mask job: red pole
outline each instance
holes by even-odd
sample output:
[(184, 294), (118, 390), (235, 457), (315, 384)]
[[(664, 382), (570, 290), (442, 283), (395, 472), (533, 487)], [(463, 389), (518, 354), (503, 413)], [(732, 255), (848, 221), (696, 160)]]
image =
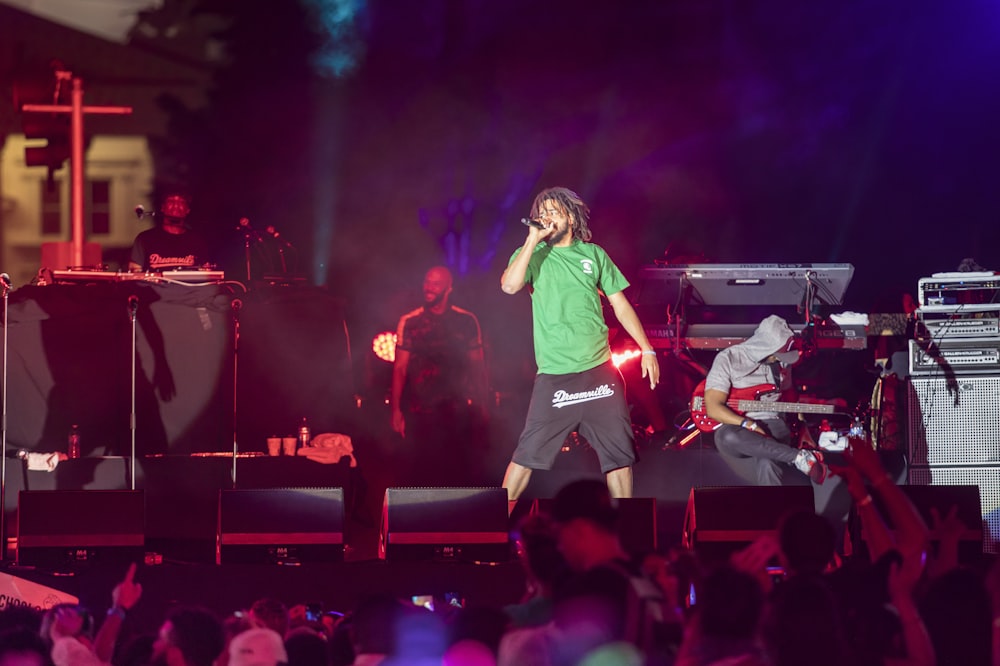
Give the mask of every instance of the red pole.
[(71, 228), (70, 233), (71, 267), (83, 268), (83, 250), (85, 242), (84, 217), (84, 116), (89, 113), (123, 115), (132, 114), (132, 108), (123, 106), (84, 106), (83, 101), (84, 93), (82, 79), (75, 76), (72, 80), (71, 105), (62, 105), (24, 104), (21, 108), (22, 112), (59, 113), (69, 113), (71, 117), (70, 142), (71, 151), (70, 160), (70, 210)]
[(83, 89), (82, 80), (78, 77), (73, 77), (71, 115), (71, 155), (70, 164), (71, 186), (70, 200), (71, 214), (71, 233), (72, 267), (83, 267), (84, 226), (84, 140), (83, 123), (84, 119), (83, 102)]

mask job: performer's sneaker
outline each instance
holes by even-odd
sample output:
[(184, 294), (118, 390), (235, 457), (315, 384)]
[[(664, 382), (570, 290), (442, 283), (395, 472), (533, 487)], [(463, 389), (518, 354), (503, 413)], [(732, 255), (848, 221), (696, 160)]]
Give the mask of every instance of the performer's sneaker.
[(793, 462), (794, 466), (816, 484), (823, 484), (829, 473), (829, 469), (822, 461), (822, 455), (816, 451), (808, 450), (800, 450), (796, 458)]

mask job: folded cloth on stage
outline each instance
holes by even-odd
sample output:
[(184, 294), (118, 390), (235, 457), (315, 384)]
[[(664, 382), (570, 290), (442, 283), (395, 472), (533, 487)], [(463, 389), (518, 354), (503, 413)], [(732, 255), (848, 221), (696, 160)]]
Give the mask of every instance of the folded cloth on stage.
[(829, 317), (833, 322), (839, 325), (860, 325), (867, 326), (869, 323), (869, 319), (867, 314), (847, 311), (849, 312), (836, 313), (830, 314)]
[(829, 451), (845, 451), (848, 447), (848, 441), (846, 436), (842, 435), (835, 431), (825, 431), (820, 433), (819, 439), (817, 445), (822, 449)]
[(335, 464), (340, 462), (342, 458), (346, 457), (350, 458), (350, 467), (356, 467), (357, 463), (353, 453), (353, 447), (351, 437), (338, 433), (322, 433), (312, 438), (309, 445), (298, 450), (297, 454), (318, 462), (329, 464)]
[(60, 460), (65, 458), (65, 454), (59, 454), (58, 452), (46, 453), (26, 452), (21, 455), (26, 462), (28, 471), (44, 471), (51, 472), (55, 470)]

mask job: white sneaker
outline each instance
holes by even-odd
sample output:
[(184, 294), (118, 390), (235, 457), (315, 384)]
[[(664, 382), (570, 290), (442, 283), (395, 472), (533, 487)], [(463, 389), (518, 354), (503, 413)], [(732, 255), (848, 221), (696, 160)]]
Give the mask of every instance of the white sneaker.
[(828, 468), (821, 460), (818, 454), (812, 451), (805, 450), (801, 450), (793, 462), (794, 466), (813, 481), (818, 484), (822, 484), (825, 480), (828, 474)]

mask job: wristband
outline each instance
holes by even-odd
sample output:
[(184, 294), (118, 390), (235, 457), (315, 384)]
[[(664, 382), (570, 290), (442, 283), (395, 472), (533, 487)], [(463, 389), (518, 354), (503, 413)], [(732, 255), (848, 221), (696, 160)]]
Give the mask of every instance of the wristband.
[(106, 615), (110, 616), (114, 615), (119, 617), (120, 619), (124, 620), (126, 616), (126, 610), (119, 606), (114, 606), (116, 607), (109, 608)]
[(642, 352), (641, 350), (641, 355), (656, 355), (657, 352), (654, 350), (643, 350)]
[(747, 429), (748, 425), (748, 424), (752, 424), (755, 422), (751, 419), (749, 418), (745, 418), (741, 421), (740, 426), (742, 428)]
[(856, 507), (861, 508), (867, 506), (872, 505), (873, 499), (871, 495), (867, 495), (861, 499), (856, 501)]

